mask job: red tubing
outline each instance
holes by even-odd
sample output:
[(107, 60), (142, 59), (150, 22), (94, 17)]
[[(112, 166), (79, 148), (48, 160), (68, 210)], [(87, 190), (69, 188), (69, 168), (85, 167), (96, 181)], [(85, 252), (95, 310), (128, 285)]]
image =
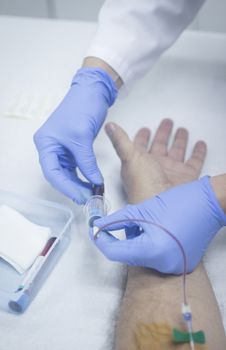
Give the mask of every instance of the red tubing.
[(183, 247), (180, 241), (169, 231), (165, 228), (159, 224), (144, 219), (128, 218), (129, 219), (125, 219), (113, 221), (99, 228), (94, 237), (96, 240), (99, 233), (99, 232), (104, 230), (111, 225), (123, 223), (128, 222), (136, 222), (149, 224), (157, 227), (164, 231), (167, 234), (176, 242), (181, 252), (184, 264), (183, 279), (182, 278), (183, 286), (183, 296), (184, 304), (187, 305), (186, 283), (187, 265), (187, 260), (185, 252)]

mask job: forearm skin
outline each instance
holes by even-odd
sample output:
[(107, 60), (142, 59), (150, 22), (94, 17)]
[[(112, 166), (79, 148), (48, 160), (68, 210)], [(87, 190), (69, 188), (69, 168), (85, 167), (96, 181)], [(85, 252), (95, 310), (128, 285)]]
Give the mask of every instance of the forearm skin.
[[(135, 331), (140, 323), (150, 324), (154, 323), (161, 324), (169, 324), (172, 328), (185, 329), (182, 319), (181, 308), (183, 299), (182, 292), (182, 276), (167, 276), (156, 272), (150, 269), (139, 267), (129, 267), (127, 284), (125, 293), (121, 307), (119, 317), (116, 328), (116, 337), (115, 350), (138, 350), (135, 340)], [(204, 267), (201, 262), (194, 272), (187, 276), (187, 296), (193, 312), (193, 323), (194, 331), (203, 330), (205, 333), (207, 342), (205, 346), (196, 347), (199, 349), (207, 349), (216, 350), (226, 348), (226, 343), (224, 330), (216, 299)], [(150, 197), (169, 188), (172, 184), (166, 183), (157, 185), (149, 192)], [(136, 203), (143, 200), (138, 192), (132, 196), (128, 196), (129, 203)], [(176, 349), (190, 349), (187, 344), (178, 345)], [(174, 344), (171, 349), (175, 349)], [(158, 350), (153, 348), (149, 349)]]

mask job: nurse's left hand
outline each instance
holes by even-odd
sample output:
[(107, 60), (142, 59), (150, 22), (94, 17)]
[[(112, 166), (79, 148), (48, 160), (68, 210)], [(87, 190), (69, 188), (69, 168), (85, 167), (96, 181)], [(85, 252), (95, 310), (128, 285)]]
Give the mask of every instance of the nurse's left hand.
[[(180, 274), (183, 272), (184, 266), (182, 255), (177, 243), (162, 229), (151, 224), (136, 222), (136, 219), (149, 221), (161, 226), (174, 235), (184, 248), (187, 260), (187, 272), (191, 272), (198, 264), (211, 241), (221, 227), (226, 225), (226, 216), (219, 204), (208, 177), (207, 176), (198, 180), (177, 186), (137, 205), (128, 205), (124, 208), (106, 217), (96, 220), (94, 224), (99, 228), (104, 227), (95, 241), (95, 243), (105, 256), (111, 260), (121, 262), (130, 265), (137, 265), (152, 268), (164, 273)], [(126, 240), (119, 240), (105, 230), (118, 230), (123, 229), (128, 231)]]
[[(150, 130), (146, 128), (139, 130), (133, 141), (130, 140), (126, 132), (116, 124), (111, 123), (106, 126), (107, 133), (122, 163), (121, 167), (122, 181), (129, 203), (134, 203), (111, 215), (95, 222), (98, 227), (108, 224), (107, 230), (124, 228), (126, 233), (126, 240), (120, 241), (105, 232), (101, 232), (98, 239), (94, 241), (97, 246), (109, 259), (122, 262), (131, 265), (139, 265), (153, 268), (161, 272), (177, 274), (183, 272), (183, 263), (180, 250), (175, 242), (162, 230), (152, 225), (141, 224), (135, 221), (111, 225), (113, 220), (122, 220), (130, 218), (145, 219), (161, 225), (173, 233), (183, 244), (188, 260), (188, 271), (192, 270), (200, 260), (212, 238), (225, 221), (224, 216), (215, 197), (207, 177), (198, 181), (190, 182), (198, 178), (202, 168), (206, 153), (206, 145), (202, 140), (195, 144), (190, 157), (185, 159), (188, 137), (187, 129), (179, 128), (172, 139), (172, 143), (169, 147), (169, 139), (172, 133), (173, 122), (169, 120), (163, 120), (150, 143)], [(186, 182), (186, 185), (176, 186)], [(139, 231), (142, 226), (143, 232)]]

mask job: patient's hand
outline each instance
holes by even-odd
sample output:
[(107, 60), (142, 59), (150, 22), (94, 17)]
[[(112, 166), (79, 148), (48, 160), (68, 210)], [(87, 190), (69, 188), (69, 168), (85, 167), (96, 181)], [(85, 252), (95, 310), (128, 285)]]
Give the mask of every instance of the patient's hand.
[(168, 148), (169, 139), (172, 131), (173, 123), (170, 119), (164, 119), (161, 123), (153, 138), (151, 145), (149, 145), (151, 133), (148, 128), (143, 128), (139, 130), (135, 137), (133, 143), (129, 138), (126, 132), (115, 123), (109, 123), (104, 127), (122, 163), (121, 171), (123, 183), (126, 192), (130, 203), (135, 203), (148, 198), (153, 195), (175, 185), (194, 180), (199, 176), (206, 154), (206, 144), (202, 141), (198, 141), (195, 145), (189, 159), (185, 161), (185, 154), (187, 146), (188, 136), (188, 131), (182, 127), (177, 130), (170, 148)]
[[(196, 179), (199, 175), (206, 155), (206, 144), (201, 141), (196, 143), (189, 159), (184, 163), (185, 152), (187, 147), (188, 132), (184, 129), (177, 129), (172, 145), (168, 150), (168, 143), (173, 123), (169, 120), (163, 120), (153, 138), (151, 146), (149, 146), (150, 130), (145, 128), (138, 132), (132, 143), (123, 129), (112, 123), (106, 124), (106, 130), (122, 163), (122, 172), (123, 184), (127, 194), (129, 202), (136, 203), (178, 184)], [(175, 276), (165, 276), (155, 273), (151, 270), (133, 266), (129, 267), (127, 284), (117, 324), (115, 350), (137, 350), (138, 346), (136, 341), (140, 336), (137, 326), (145, 324), (145, 329), (141, 335), (140, 340), (144, 340), (148, 349), (183, 349), (190, 346), (186, 344), (179, 344), (175, 345), (170, 341), (170, 346), (165, 335), (161, 342), (168, 342), (165, 346), (160, 342), (156, 345), (159, 339), (157, 333), (148, 335), (148, 324), (151, 327), (165, 323), (178, 328), (182, 327), (180, 310), (181, 292), (181, 279)], [(221, 349), (226, 348), (224, 330), (214, 294), (203, 266), (200, 263), (196, 270), (187, 276), (187, 291), (189, 300), (195, 313), (193, 321), (194, 330), (203, 329), (206, 333), (208, 349)], [(144, 349), (141, 345), (145, 345), (139, 342), (139, 349)], [(200, 344), (200, 349), (205, 347)]]

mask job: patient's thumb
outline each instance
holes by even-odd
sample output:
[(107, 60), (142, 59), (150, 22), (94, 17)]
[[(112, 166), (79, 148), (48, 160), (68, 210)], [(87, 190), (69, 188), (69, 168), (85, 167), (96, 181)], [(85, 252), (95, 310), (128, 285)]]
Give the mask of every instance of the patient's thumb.
[(106, 132), (112, 143), (112, 144), (122, 162), (128, 160), (133, 152), (133, 144), (129, 138), (126, 132), (119, 126), (115, 123), (110, 122), (106, 124), (105, 129)]

